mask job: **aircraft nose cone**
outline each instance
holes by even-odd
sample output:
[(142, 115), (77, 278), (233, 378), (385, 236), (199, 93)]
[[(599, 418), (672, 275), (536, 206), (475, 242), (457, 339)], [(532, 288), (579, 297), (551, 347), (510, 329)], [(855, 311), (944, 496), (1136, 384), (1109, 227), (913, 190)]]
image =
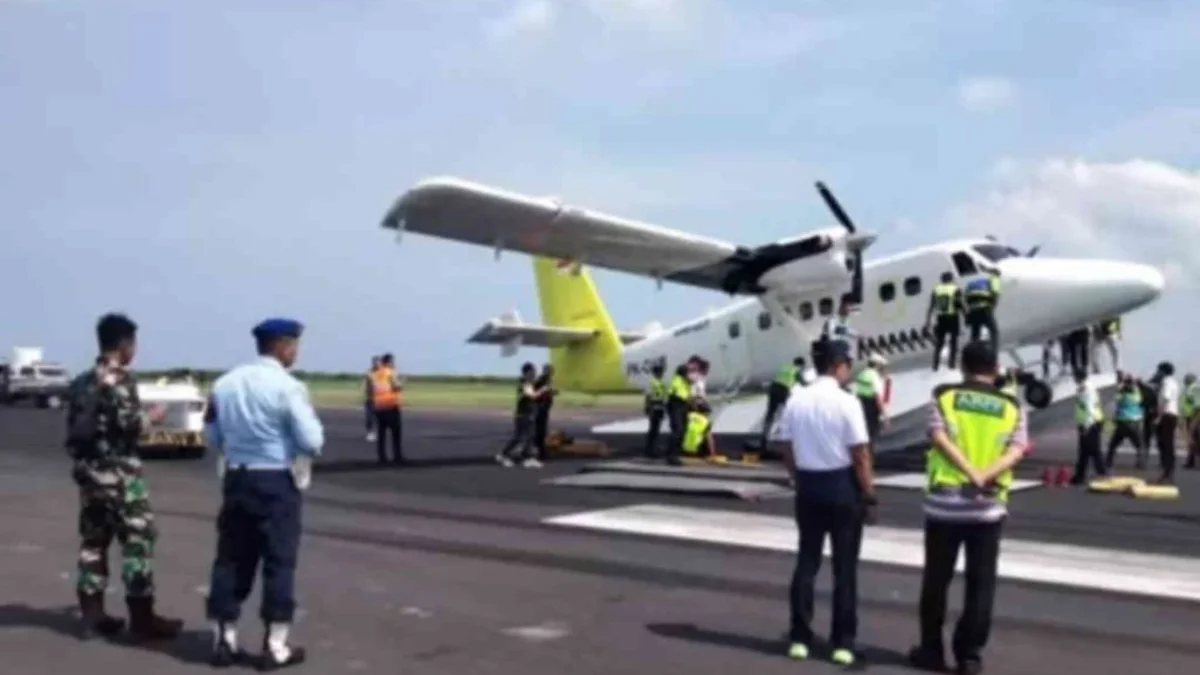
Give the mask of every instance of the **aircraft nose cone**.
[(1123, 283), (1130, 294), (1136, 297), (1138, 302), (1145, 303), (1158, 298), (1165, 289), (1165, 277), (1162, 272), (1154, 267), (1148, 265), (1128, 263), (1128, 272), (1123, 276)]

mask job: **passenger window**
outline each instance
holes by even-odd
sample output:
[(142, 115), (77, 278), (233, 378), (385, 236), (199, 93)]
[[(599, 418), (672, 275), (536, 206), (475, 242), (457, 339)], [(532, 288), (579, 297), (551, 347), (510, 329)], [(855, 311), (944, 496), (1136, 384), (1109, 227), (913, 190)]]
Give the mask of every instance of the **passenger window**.
[(904, 282), (904, 291), (907, 296), (915, 296), (920, 294), (922, 289), (921, 278), (914, 276), (907, 278)]
[(953, 254), (952, 259), (959, 276), (965, 276), (977, 274), (978, 270), (972, 258), (964, 252), (959, 251)]
[(806, 301), (800, 304), (799, 309), (800, 316), (802, 320), (807, 321), (811, 320), (814, 315), (813, 303)]
[(758, 325), (760, 329), (764, 331), (769, 329), (772, 323), (771, 319), (771, 315), (767, 312), (761, 312), (758, 317)]
[(792, 307), (785, 304), (784, 309), (784, 310), (787, 315), (792, 315), (795, 313)]
[(731, 339), (737, 339), (740, 335), (740, 326), (738, 322), (734, 322), (729, 324), (728, 329), (728, 334)]
[(823, 317), (827, 317), (832, 315), (834, 311), (834, 303), (831, 297), (821, 298), (818, 305), (818, 313)]
[(896, 290), (894, 283), (890, 282), (886, 282), (880, 286), (879, 294), (882, 302), (890, 302), (895, 298)]

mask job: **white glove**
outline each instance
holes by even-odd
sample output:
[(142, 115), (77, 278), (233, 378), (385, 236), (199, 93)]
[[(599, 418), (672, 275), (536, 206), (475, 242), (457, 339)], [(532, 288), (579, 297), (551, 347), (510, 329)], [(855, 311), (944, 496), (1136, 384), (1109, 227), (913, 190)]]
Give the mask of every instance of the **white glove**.
[(291, 469), (292, 475), (297, 489), (302, 491), (307, 489), (311, 485), (312, 471), (312, 457), (308, 455), (298, 455), (293, 461)]

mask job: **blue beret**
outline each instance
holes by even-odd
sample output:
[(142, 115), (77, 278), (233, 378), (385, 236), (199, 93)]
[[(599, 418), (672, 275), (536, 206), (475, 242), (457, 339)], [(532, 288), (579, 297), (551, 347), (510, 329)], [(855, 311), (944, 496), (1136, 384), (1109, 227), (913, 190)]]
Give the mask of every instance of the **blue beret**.
[(256, 338), (263, 339), (286, 337), (297, 338), (303, 333), (303, 325), (299, 322), (291, 319), (281, 318), (271, 318), (261, 322), (253, 328), (252, 333)]

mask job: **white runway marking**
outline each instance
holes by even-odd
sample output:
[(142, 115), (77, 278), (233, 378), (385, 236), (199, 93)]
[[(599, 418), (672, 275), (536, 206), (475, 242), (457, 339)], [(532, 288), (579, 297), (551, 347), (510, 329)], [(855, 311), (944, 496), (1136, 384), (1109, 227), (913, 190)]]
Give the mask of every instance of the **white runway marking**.
[[(1070, 587), (1200, 602), (1200, 559), (1009, 539), (1002, 542), (999, 570), (1001, 578), (1045, 583)], [(798, 543), (794, 520), (789, 517), (649, 504), (563, 515), (545, 519), (546, 524), (603, 531), (654, 536), (783, 552), (795, 552)], [(863, 541), (861, 557), (863, 561), (921, 569), (924, 561), (923, 534), (920, 530), (874, 526), (868, 528)], [(960, 555), (958, 570), (962, 570), (963, 559)]]
[(562, 638), (568, 635), (569, 631), (566, 625), (558, 622), (548, 622), (538, 625), (512, 628), (504, 630), (505, 634), (532, 642), (543, 642)]

